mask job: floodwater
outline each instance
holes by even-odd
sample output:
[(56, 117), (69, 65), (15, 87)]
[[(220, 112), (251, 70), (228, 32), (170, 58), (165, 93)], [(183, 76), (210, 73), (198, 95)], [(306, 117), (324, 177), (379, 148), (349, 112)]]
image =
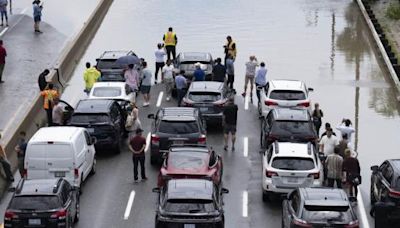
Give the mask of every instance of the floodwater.
[(268, 78), (299, 79), (305, 81), (308, 86), (314, 88), (312, 98), (314, 102), (319, 102), (324, 114), (323, 122), (329, 122), (334, 126), (338, 125), (343, 118), (350, 118), (358, 131), (352, 139), (359, 154), (364, 182), (361, 187), (364, 199), (368, 199), (370, 166), (381, 162), (385, 159), (398, 157), (396, 149), (400, 147), (398, 132), (400, 128), (399, 113), (399, 103), (396, 99), (397, 95), (392, 86), (391, 80), (376, 51), (368, 30), (354, 1), (334, 0), (330, 1), (316, 0), (282, 0), (278, 1), (266, 0), (233, 0), (229, 1), (197, 0), (186, 1), (176, 0), (165, 1), (161, 0), (140, 1), (136, 0), (116, 0), (113, 4), (103, 24), (77, 69), (64, 96), (68, 100), (75, 104), (83, 95), (82, 74), (86, 60), (94, 63), (96, 58), (105, 50), (133, 50), (141, 57), (146, 58), (152, 70), (154, 66), (153, 53), (157, 43), (161, 42), (163, 34), (171, 25), (177, 33), (178, 41), (177, 51), (201, 51), (210, 52), (214, 57), (223, 57), (223, 47), (226, 35), (231, 35), (237, 44), (238, 54), (235, 64), (235, 89), (241, 93), (243, 89), (245, 65), (249, 55), (256, 55), (259, 61), (265, 61), (268, 69)]

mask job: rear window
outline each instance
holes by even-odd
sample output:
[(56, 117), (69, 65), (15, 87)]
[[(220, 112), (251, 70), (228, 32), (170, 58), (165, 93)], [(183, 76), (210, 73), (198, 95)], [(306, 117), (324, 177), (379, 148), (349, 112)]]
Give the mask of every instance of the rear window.
[(56, 209), (60, 207), (61, 207), (61, 203), (58, 197), (53, 195), (51, 196), (17, 196), (12, 199), (10, 203), (10, 208), (16, 210), (47, 210)]
[(217, 101), (221, 99), (221, 93), (209, 92), (190, 92), (188, 98), (193, 101), (196, 102), (213, 102)]
[(97, 68), (100, 69), (120, 69), (121, 67), (120, 65), (115, 63), (116, 59), (102, 59), (97, 62)]
[(98, 88), (94, 88), (93, 95), (93, 96), (98, 97), (114, 97), (121, 96), (121, 88), (117, 87), (96, 87)]
[(272, 125), (272, 130), (273, 134), (284, 135), (306, 135), (308, 136), (313, 134), (312, 125), (310, 122), (304, 121), (277, 121)]
[(109, 116), (105, 114), (74, 114), (71, 119), (71, 122), (77, 124), (81, 124), (98, 123), (108, 123), (109, 121)]
[(180, 169), (194, 169), (208, 165), (207, 163), (206, 165), (206, 159), (208, 155), (208, 153), (204, 153), (178, 152), (170, 152), (168, 158), (168, 166), (172, 166), (173, 168)]
[(185, 121), (181, 122), (175, 121), (161, 121), (159, 128), (159, 132), (163, 133), (172, 134), (187, 134), (198, 133), (199, 131), (199, 127), (196, 121)]
[(333, 206), (309, 206), (305, 205), (305, 208), (302, 215), (302, 219), (304, 219), (310, 222), (316, 222), (320, 223), (323, 222), (331, 224), (332, 223), (348, 223), (352, 221), (353, 221), (351, 210), (349, 206), (339, 206), (341, 207)]
[(288, 170), (310, 170), (315, 168), (315, 166), (313, 160), (309, 158), (304, 158), (286, 157), (277, 157), (273, 159), (272, 163), (272, 167), (277, 169)]
[(282, 90), (273, 90), (270, 95), (271, 100), (272, 99), (279, 100), (302, 100), (306, 99), (306, 95), (301, 91)]
[(190, 199), (168, 199), (165, 205), (165, 210), (168, 212), (192, 213), (211, 212), (215, 211), (216, 209), (214, 202), (211, 200)]

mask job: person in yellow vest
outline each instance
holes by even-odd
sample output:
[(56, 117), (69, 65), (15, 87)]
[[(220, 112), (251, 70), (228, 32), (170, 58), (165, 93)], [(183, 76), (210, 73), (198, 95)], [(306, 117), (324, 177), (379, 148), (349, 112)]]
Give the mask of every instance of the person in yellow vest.
[(168, 32), (164, 34), (163, 39), (165, 47), (167, 54), (167, 60), (169, 60), (171, 59), (170, 55), (172, 54), (173, 60), (175, 60), (176, 56), (176, 47), (178, 40), (178, 39), (172, 27), (169, 27)]
[(222, 46), (224, 47), (225, 59), (225, 65), (226, 63), (226, 59), (227, 59), (229, 55), (233, 57), (233, 60), (237, 59), (236, 58), (237, 51), (236, 47), (236, 43), (233, 41), (231, 36), (227, 36), (227, 41), (226, 45)]
[(47, 88), (41, 92), (41, 96), (42, 96), (44, 101), (43, 106), (43, 107), (45, 110), (47, 115), (48, 125), (48, 126), (52, 126), (53, 125), (52, 118), (52, 113), (54, 105), (54, 99), (59, 97), (59, 95), (58, 91), (54, 89), (54, 85), (51, 83), (49, 83)]

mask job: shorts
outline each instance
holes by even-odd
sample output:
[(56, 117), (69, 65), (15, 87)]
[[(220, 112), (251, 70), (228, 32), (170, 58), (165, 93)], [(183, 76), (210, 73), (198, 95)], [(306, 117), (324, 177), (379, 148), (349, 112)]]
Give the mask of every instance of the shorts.
[(236, 125), (234, 124), (225, 124), (224, 127), (224, 133), (226, 134), (230, 133), (235, 134), (236, 132)]
[(252, 75), (246, 75), (245, 78), (245, 85), (247, 86), (249, 82), (250, 82), (252, 85), (254, 81), (254, 77), (256, 76)]
[(150, 92), (150, 90), (151, 86), (144, 86), (142, 85), (140, 89), (141, 93), (144, 94), (149, 94)]
[(41, 20), (41, 16), (35, 16), (34, 18), (34, 22), (40, 22)]

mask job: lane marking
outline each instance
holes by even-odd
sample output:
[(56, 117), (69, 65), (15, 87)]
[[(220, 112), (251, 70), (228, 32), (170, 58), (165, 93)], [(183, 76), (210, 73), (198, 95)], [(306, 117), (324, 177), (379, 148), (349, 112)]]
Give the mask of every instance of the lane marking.
[(161, 91), (159, 94), (156, 105), (156, 107), (160, 107), (162, 100), (162, 99), (164, 92)]
[(0, 36), (2, 36), (8, 31), (9, 27), (7, 27), (0, 32)]
[(146, 139), (146, 143), (145, 152), (147, 152), (149, 148), (150, 144), (151, 137), (151, 133), (150, 131), (147, 135)]
[(244, 191), (242, 197), (243, 203), (242, 212), (242, 216), (246, 218), (248, 217), (248, 192), (246, 191)]
[(248, 157), (248, 137), (244, 137), (243, 142), (244, 147), (243, 149), (243, 153), (244, 157)]
[(358, 206), (361, 219), (362, 225), (361, 227), (368, 228), (370, 228), (369, 221), (368, 223), (368, 218), (365, 210), (366, 210), (361, 194), (360, 188), (358, 187), (357, 186), (358, 190), (357, 200), (359, 207)]
[(124, 220), (128, 220), (132, 207), (135, 195), (135, 191), (133, 190), (130, 194), (126, 209), (124, 215)]
[(244, 106), (245, 104), (244, 109), (247, 110), (248, 110), (249, 106), (249, 96), (245, 96), (245, 100), (244, 104), (245, 102)]
[(28, 7), (24, 9), (23, 9), (20, 14), (25, 14), (28, 9)]

